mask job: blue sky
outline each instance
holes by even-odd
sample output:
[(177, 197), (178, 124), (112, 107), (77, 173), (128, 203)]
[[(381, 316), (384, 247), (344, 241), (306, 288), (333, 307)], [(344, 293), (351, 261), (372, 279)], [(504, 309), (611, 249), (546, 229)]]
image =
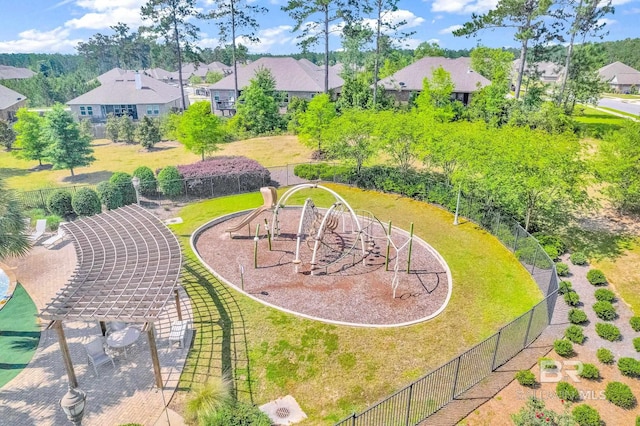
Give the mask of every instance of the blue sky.
[[(97, 32), (111, 34), (109, 26), (123, 21), (135, 30), (141, 23), (139, 11), (145, 0), (0, 0), (2, 7), (0, 31), (0, 53), (24, 53), (29, 52), (60, 53), (74, 53), (77, 42), (86, 40)], [(494, 47), (517, 45), (508, 30), (485, 31), (478, 38), (455, 38), (450, 32), (468, 20), (472, 12), (482, 13), (494, 6), (497, 0), (400, 0), (399, 10), (389, 17), (398, 21), (405, 20), (407, 24), (405, 30), (416, 32), (406, 43), (408, 47), (414, 47), (423, 41), (438, 42), (442, 47), (454, 49), (471, 48), (480, 43)], [(286, 54), (300, 51), (296, 45), (296, 34), (292, 33), (293, 21), (280, 8), (287, 0), (252, 0), (270, 9), (267, 14), (258, 17), (260, 24), (260, 43), (250, 45), (250, 51), (258, 53)], [(604, 39), (615, 40), (640, 36), (640, 32), (635, 25), (640, 16), (640, 0), (613, 0), (617, 12), (605, 18), (609, 35)], [(218, 46), (217, 29), (213, 23), (197, 22), (202, 32), (200, 44), (204, 48)], [(206, 11), (212, 8), (213, 0), (199, 0), (198, 6)], [(339, 49), (339, 38), (336, 34), (332, 39), (331, 49)]]

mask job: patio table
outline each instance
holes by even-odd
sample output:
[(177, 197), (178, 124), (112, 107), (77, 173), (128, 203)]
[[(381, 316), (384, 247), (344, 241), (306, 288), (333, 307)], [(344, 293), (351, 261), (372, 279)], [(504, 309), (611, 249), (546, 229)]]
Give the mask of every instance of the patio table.
[(127, 355), (126, 347), (131, 345), (137, 341), (141, 334), (141, 332), (137, 327), (129, 326), (124, 329), (112, 332), (107, 338), (106, 342), (109, 348), (118, 349), (123, 349), (126, 357)]

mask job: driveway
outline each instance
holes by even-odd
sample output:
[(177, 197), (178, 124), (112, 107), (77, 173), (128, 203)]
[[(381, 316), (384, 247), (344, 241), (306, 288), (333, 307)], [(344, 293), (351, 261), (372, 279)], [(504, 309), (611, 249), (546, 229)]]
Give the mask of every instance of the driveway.
[(617, 110), (637, 115), (640, 115), (640, 100), (636, 99), (607, 98), (603, 98), (598, 102), (598, 106), (616, 109)]

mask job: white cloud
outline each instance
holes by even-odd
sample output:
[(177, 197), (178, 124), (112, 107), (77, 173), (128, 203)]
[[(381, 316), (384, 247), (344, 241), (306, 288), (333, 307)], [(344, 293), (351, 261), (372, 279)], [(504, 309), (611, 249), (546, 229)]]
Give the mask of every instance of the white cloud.
[(437, 33), (442, 34), (449, 34), (456, 30), (457, 30), (463, 27), (464, 26), (460, 25), (456, 24), (457, 25), (452, 25), (443, 29), (442, 29)]
[(293, 27), (289, 25), (281, 25), (276, 27), (268, 28), (259, 31), (257, 35), (260, 41), (258, 42), (253, 42), (243, 37), (237, 37), (236, 42), (247, 46), (250, 52), (255, 53), (265, 53), (271, 50), (273, 46), (290, 44), (295, 39), (291, 32)]
[(77, 43), (83, 40), (77, 39), (73, 40), (68, 38), (70, 34), (69, 30), (62, 27), (58, 27), (50, 31), (41, 31), (34, 29), (24, 31), (18, 34), (19, 40), (0, 41), (0, 51), (8, 53), (20, 53), (43, 52), (51, 53), (58, 52), (72, 52), (77, 44)]
[(635, 1), (633, 0), (612, 0), (612, 5), (614, 6), (618, 6), (626, 4)]
[(75, 29), (91, 29), (95, 30), (104, 29), (122, 22), (135, 29), (143, 23), (140, 14), (140, 8), (147, 2), (144, 0), (77, 0), (76, 5), (89, 11), (79, 18), (75, 18), (66, 22), (64, 26)]
[[(417, 27), (425, 23), (425, 19), (415, 15), (412, 11), (401, 9), (394, 11), (384, 11), (382, 15), (382, 21), (394, 27), (404, 21), (406, 23), (399, 28), (400, 30)], [(376, 26), (376, 19), (364, 19), (362, 24), (366, 25), (375, 30)], [(388, 31), (388, 29), (383, 28), (383, 31)]]
[(415, 50), (422, 41), (418, 39), (413, 38), (409, 38), (405, 40), (404, 40), (400, 43), (402, 48), (410, 49)]
[(428, 38), (427, 43), (433, 44), (437, 44), (440, 45), (440, 40), (436, 38), (431, 38), (433, 39), (429, 39)]
[(497, 3), (497, 0), (434, 0), (431, 8), (433, 12), (458, 13), (458, 14), (483, 13), (495, 7)]
[(617, 21), (612, 19), (606, 18), (602, 18), (597, 21), (598, 26), (599, 25), (604, 25), (602, 24), (609, 26), (614, 24), (618, 22)]
[(640, 14), (640, 8), (631, 8), (633, 9), (626, 10), (625, 9), (624, 14)]

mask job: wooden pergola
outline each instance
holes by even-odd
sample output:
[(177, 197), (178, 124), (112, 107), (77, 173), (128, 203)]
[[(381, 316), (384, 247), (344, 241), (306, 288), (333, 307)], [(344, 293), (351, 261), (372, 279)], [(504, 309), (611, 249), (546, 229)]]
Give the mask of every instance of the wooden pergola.
[(99, 321), (104, 335), (106, 321), (121, 321), (146, 325), (156, 384), (161, 389), (163, 385), (154, 332), (154, 325), (169, 302), (175, 300), (179, 320), (181, 315), (178, 293), (179, 278), (182, 264), (182, 252), (177, 238), (163, 223), (150, 213), (137, 205), (131, 205), (61, 225), (66, 235), (70, 236), (74, 244), (78, 262), (73, 275), (67, 284), (41, 312), (40, 318), (51, 321), (58, 334), (61, 350), (71, 387), (78, 387), (62, 325), (62, 321)]

